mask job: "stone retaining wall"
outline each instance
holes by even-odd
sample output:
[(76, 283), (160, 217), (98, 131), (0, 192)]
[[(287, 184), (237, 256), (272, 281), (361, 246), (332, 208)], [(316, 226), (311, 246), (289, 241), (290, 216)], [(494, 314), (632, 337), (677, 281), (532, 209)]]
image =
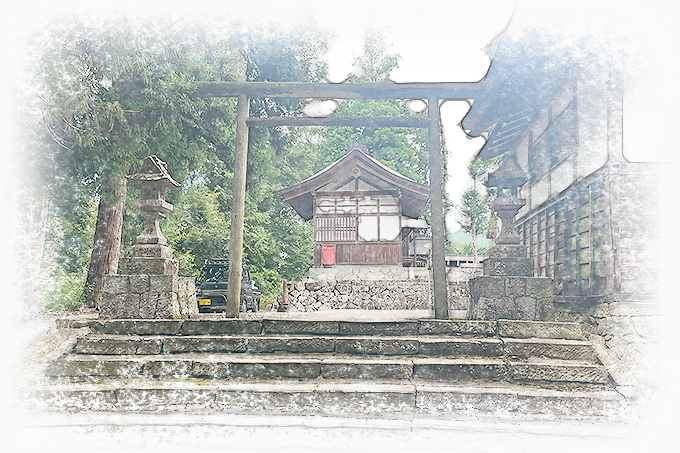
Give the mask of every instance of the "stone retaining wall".
[[(315, 281), (301, 282), (288, 282), (288, 294), (289, 312), (309, 312), (336, 309), (403, 310), (407, 309), (420, 310), (432, 309), (431, 292), (428, 280), (383, 280), (381, 281), (335, 281), (323, 282)], [(449, 310), (463, 310), (468, 308), (470, 295), (469, 284), (465, 281), (458, 283), (448, 283), (448, 290)], [(276, 301), (265, 309), (276, 311), (283, 300), (283, 287)]]
[(475, 265), (469, 264), (462, 264), (458, 267), (446, 267), (446, 274), (447, 282), (452, 283), (466, 283), (472, 278), (477, 277), (482, 275), (483, 271), (482, 264)]
[(634, 296), (619, 294), (602, 298), (558, 297), (555, 304), (556, 312), (556, 320), (581, 322), (585, 333), (589, 334), (590, 341), (594, 343), (600, 359), (610, 373), (620, 393), (646, 391), (639, 388), (639, 383), (648, 388), (663, 385), (663, 375), (661, 365), (670, 354), (671, 343), (664, 341), (661, 305), (651, 296)]
[[(327, 282), (338, 281), (379, 281), (402, 280), (428, 280), (430, 277), (428, 268), (422, 267), (382, 266), (350, 265), (339, 265), (331, 267), (310, 268), (308, 273), (307, 280)], [(476, 266), (469, 264), (463, 264), (458, 267), (446, 267), (446, 278), (449, 283), (457, 283), (466, 282), (471, 278), (482, 275), (482, 265), (481, 263)]]

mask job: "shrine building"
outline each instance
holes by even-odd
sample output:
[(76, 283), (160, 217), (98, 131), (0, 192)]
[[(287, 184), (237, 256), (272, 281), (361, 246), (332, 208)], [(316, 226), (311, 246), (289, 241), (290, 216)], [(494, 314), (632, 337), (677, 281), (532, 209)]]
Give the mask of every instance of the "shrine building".
[(338, 265), (382, 265), (415, 266), (423, 263), (422, 257), (427, 255), (427, 249), (423, 247), (423, 238), (415, 238), (421, 230), (429, 227), (422, 216), (430, 196), (429, 186), (421, 184), (402, 175), (382, 164), (367, 154), (365, 148), (355, 141), (344, 156), (308, 179), (280, 191), (285, 200), (294, 208), (305, 221), (313, 220), (314, 267)]

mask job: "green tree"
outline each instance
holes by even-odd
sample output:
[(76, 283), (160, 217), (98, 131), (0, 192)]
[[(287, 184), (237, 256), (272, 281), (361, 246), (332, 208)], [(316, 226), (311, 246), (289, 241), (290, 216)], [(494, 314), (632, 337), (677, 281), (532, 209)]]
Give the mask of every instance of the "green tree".
[[(300, 279), (312, 262), (311, 230), (280, 197), (278, 190), (311, 175), (315, 159), (304, 133), (294, 129), (280, 128), (251, 128), (249, 134), (245, 225), (244, 232), (244, 263), (250, 266), (252, 276), (265, 297), (276, 296), (282, 279)], [(180, 272), (184, 275), (195, 275), (205, 258), (225, 257), (228, 249), (228, 223), (232, 202), (235, 114), (233, 100), (217, 99), (194, 99), (201, 113), (196, 120), (196, 127), (209, 150), (204, 165), (195, 168), (185, 181), (188, 191), (175, 197), (176, 209), (169, 216), (173, 234), (166, 234), (170, 246), (181, 251)], [(199, 49), (193, 52), (191, 74), (197, 80), (218, 81), (225, 80), (225, 69), (229, 64), (240, 63), (241, 77), (253, 81), (320, 81), (324, 73), (324, 65), (319, 57), (326, 45), (316, 34), (295, 29), (271, 31), (265, 30), (247, 35), (239, 34), (237, 26), (231, 33), (220, 33), (206, 27)], [(223, 216), (225, 239), (219, 243), (202, 244), (200, 237), (207, 239), (218, 237), (201, 231), (211, 229), (199, 220), (194, 221), (182, 210), (199, 205), (215, 206), (214, 216)], [(301, 104), (297, 101), (279, 101), (252, 99), (250, 105), (251, 116), (292, 116)], [(234, 48), (242, 59), (230, 62), (226, 57), (218, 65), (217, 56), (232, 54)], [(183, 202), (190, 195), (190, 205)], [(183, 219), (175, 223), (174, 217)], [(191, 237), (195, 240), (180, 240)]]
[[(278, 34), (267, 30), (245, 36), (234, 24), (184, 21), (174, 24), (162, 18), (147, 22), (114, 18), (85, 23), (75, 19), (61, 18), (33, 42), (35, 66), (33, 85), (39, 95), (33, 114), (33, 155), (25, 163), (46, 181), (44, 186), (54, 193), (63, 193), (76, 187), (100, 209), (87, 261), (91, 269), (95, 260), (132, 244), (143, 226), (134, 208), (123, 215), (122, 205), (130, 207), (138, 194), (125, 191), (123, 175), (134, 172), (144, 156), (154, 153), (167, 162), (173, 178), (184, 182), (184, 190), (168, 191), (168, 200), (176, 206), (162, 229), (179, 260), (182, 275), (194, 275), (206, 258), (226, 256), (232, 198), (235, 121), (235, 102), (231, 99), (202, 99), (191, 96), (199, 81), (320, 81), (326, 72), (319, 54), (326, 48), (323, 40), (313, 33), (288, 30)], [(250, 130), (246, 203), (245, 258), (258, 285), (268, 297), (275, 294), (282, 279), (299, 279), (311, 264), (311, 230), (280, 197), (277, 190), (312, 175), (316, 153), (304, 132), (282, 128), (254, 128)], [(292, 115), (299, 106), (298, 101), (251, 101), (252, 116)], [(71, 222), (61, 214), (76, 205), (69, 197), (58, 196), (50, 206), (63, 224)], [(65, 250), (54, 242), (68, 243), (67, 237), (49, 232), (50, 249)], [(119, 238), (103, 232), (105, 226), (114, 224)], [(118, 222), (106, 217), (107, 208), (112, 206)], [(116, 271), (111, 259), (107, 269), (94, 275)]]
[(230, 222), (229, 216), (219, 210), (219, 204), (217, 200), (220, 192), (212, 190), (204, 185), (192, 185), (176, 200), (174, 215), (169, 216), (163, 227), (164, 235), (172, 246), (174, 253), (173, 257), (179, 261), (180, 274), (184, 276), (195, 276), (203, 265), (206, 259), (227, 256), (229, 244)]
[(49, 156), (59, 175), (66, 180), (84, 181), (100, 202), (87, 278), (85, 299), (90, 306), (94, 306), (101, 289), (101, 277), (108, 273), (115, 273), (120, 252), (124, 208), (127, 191), (124, 176), (136, 167), (145, 154), (156, 154), (168, 162), (175, 175), (186, 173), (186, 165), (202, 154), (193, 139), (192, 106), (188, 99), (195, 86), (176, 63), (185, 45), (159, 29), (143, 23), (133, 23), (122, 18), (83, 22), (73, 18), (60, 18), (35, 42), (39, 49), (35, 85), (42, 101), (41, 109), (46, 129), (59, 146)]
[(474, 158), (468, 165), (468, 173), (473, 181), (473, 186), (466, 190), (462, 195), (461, 202), (457, 207), (462, 219), (458, 221), (463, 231), (471, 234), (472, 238), (471, 250), (473, 257), (474, 263), (477, 263), (478, 250), (477, 245), (477, 235), (491, 228), (495, 225), (495, 221), (491, 216), (491, 212), (489, 208), (489, 204), (493, 199), (495, 195), (493, 191), (480, 187), (481, 179), (498, 160), (497, 158), (491, 159), (485, 161), (480, 158)]
[[(345, 154), (348, 146), (357, 141), (367, 148), (368, 154), (390, 168), (420, 183), (427, 183), (429, 170), (429, 158), (427, 146), (427, 130), (420, 128), (404, 128), (336, 127), (319, 129), (320, 141), (317, 146), (319, 158), (315, 170), (319, 170), (331, 164)], [(355, 72), (349, 75), (347, 81), (360, 83), (373, 82), (389, 82), (389, 72), (397, 68), (401, 58), (399, 54), (389, 52), (389, 48), (383, 36), (375, 32), (368, 32), (364, 44), (363, 54), (354, 61)], [(335, 113), (336, 116), (382, 117), (407, 117), (414, 116), (403, 101), (375, 101), (341, 100)]]
[(41, 311), (68, 310), (74, 310), (79, 307), (92, 245), (97, 208), (96, 204), (92, 198), (82, 193), (71, 194), (72, 198), (68, 204), (62, 199), (58, 204), (51, 203), (47, 219), (45, 243), (40, 275), (40, 283), (38, 291), (38, 305)]
[(349, 75), (347, 79), (348, 82), (387, 82), (389, 79), (389, 75), (393, 70), (398, 68), (401, 59), (401, 55), (397, 53), (388, 53), (389, 46), (383, 34), (375, 30), (368, 30), (364, 39), (363, 54), (355, 59), (354, 64), (356, 72)]
[[(277, 294), (282, 280), (300, 280), (312, 264), (312, 236), (311, 225), (304, 223), (297, 214), (278, 194), (278, 190), (305, 179), (313, 174), (316, 153), (309, 134), (298, 128), (254, 128), (250, 130), (244, 237), (244, 261), (251, 267), (251, 275), (266, 298)], [(285, 29), (273, 34), (250, 36), (247, 55), (251, 70), (248, 74), (251, 81), (289, 81), (320, 82), (325, 75), (326, 67), (321, 58), (326, 46), (324, 37), (307, 30)], [(264, 116), (294, 116), (302, 106), (302, 101), (275, 100), (252, 100), (251, 105), (251, 115)]]

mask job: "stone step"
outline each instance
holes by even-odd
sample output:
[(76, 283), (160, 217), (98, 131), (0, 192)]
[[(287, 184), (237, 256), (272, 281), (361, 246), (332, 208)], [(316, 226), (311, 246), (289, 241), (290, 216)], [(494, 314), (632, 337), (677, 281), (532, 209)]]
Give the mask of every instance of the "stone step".
[(271, 319), (209, 319), (187, 320), (99, 320), (80, 321), (64, 319), (58, 321), (58, 326), (64, 328), (90, 327), (96, 332), (104, 334), (125, 335), (190, 335), (247, 335), (270, 334), (323, 335), (388, 335), (392, 336), (441, 335), (471, 336), (476, 337), (548, 338), (580, 340), (584, 339), (579, 323), (501, 320), (495, 321), (449, 320), (415, 320), (372, 322), (330, 321)]
[(396, 355), (499, 357), (505, 356), (519, 358), (540, 357), (573, 360), (597, 361), (592, 345), (586, 341), (543, 339), (511, 339), (454, 337), (438, 335), (424, 336), (335, 336), (279, 335), (166, 336), (90, 335), (77, 340), (74, 350), (76, 354), (115, 355), (146, 355), (188, 353), (330, 353)]
[(419, 336), (415, 337), (355, 336), (296, 336), (288, 335), (266, 336), (227, 335), (219, 336), (197, 336), (149, 337), (92, 335), (79, 339), (73, 351), (78, 354), (123, 355), (146, 355), (202, 352), (207, 353), (334, 353), (398, 355), (439, 355), (492, 356), (499, 357), (503, 354), (501, 340), (492, 338), (481, 339), (434, 337)]
[(569, 322), (528, 321), (510, 320), (499, 320), (497, 326), (497, 334), (502, 337), (507, 338), (535, 338), (552, 339), (581, 340), (585, 338), (583, 334), (579, 323)]
[(288, 355), (272, 354), (183, 354), (140, 356), (111, 356), (72, 354), (64, 358), (53, 361), (45, 372), (48, 377), (135, 377), (162, 378), (166, 377), (187, 378), (287, 378), (310, 379), (322, 378), (367, 379), (401, 379), (418, 378), (439, 381), (461, 381), (482, 380), (495, 381), (577, 383), (604, 386), (609, 383), (609, 375), (604, 367), (583, 362), (549, 359), (520, 362), (514, 362), (491, 358), (416, 357), (409, 359), (400, 357), (366, 356), (357, 357), (346, 354), (325, 355), (321, 354)]
[(573, 390), (568, 392), (543, 388), (535, 385), (520, 385), (504, 382), (477, 382), (473, 384), (438, 383), (418, 379), (362, 381), (341, 379), (284, 380), (194, 379), (190, 380), (170, 379), (159, 381), (117, 378), (73, 384), (64, 380), (50, 381), (38, 388), (28, 391), (22, 398), (34, 406), (82, 410), (152, 410), (177, 408), (182, 411), (194, 408), (237, 411), (263, 410), (282, 413), (393, 414), (451, 414), (488, 413), (525, 414), (533, 416), (596, 417), (615, 415), (624, 409), (626, 402), (620, 394), (610, 390)]
[(502, 344), (504, 355), (511, 359), (528, 359), (533, 357), (540, 358), (558, 359), (567, 360), (580, 360), (592, 363), (599, 363), (599, 360), (591, 343), (587, 341), (552, 339), (525, 339), (503, 338)]
[(515, 362), (496, 359), (449, 359), (419, 358), (414, 360), (414, 376), (423, 379), (439, 381), (492, 380), (500, 380), (516, 382), (539, 382), (591, 384), (605, 386), (610, 383), (609, 374), (603, 366), (576, 361), (564, 361), (552, 359), (549, 363), (545, 361), (525, 362)]

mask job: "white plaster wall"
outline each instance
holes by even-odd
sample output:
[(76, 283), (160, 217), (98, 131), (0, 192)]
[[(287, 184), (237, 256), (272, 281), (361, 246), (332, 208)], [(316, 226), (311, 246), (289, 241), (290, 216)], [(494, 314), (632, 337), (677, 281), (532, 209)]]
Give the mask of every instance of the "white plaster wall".
[(582, 179), (603, 166), (607, 160), (607, 107), (608, 97), (604, 71), (598, 71), (593, 68), (587, 70), (580, 74), (577, 80), (578, 143), (577, 166), (577, 178)]
[(573, 178), (574, 156), (570, 156), (557, 166), (553, 168), (551, 175), (551, 196), (555, 196), (567, 188), (573, 182)]

